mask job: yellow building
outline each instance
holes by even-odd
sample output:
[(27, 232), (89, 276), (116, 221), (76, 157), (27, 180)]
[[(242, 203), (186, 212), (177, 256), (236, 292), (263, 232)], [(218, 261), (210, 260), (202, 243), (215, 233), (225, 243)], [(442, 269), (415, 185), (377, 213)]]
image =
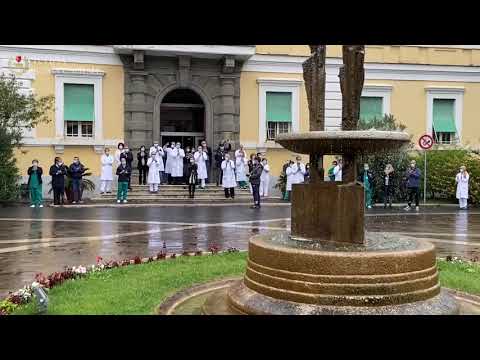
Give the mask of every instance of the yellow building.
[[(24, 144), (17, 152), (18, 165), (24, 173), (34, 157), (47, 168), (56, 156), (62, 156), (68, 165), (75, 155), (93, 172), (93, 180), (97, 182), (100, 171), (99, 158), (105, 146), (115, 149), (118, 142), (126, 141), (134, 151), (142, 144), (149, 146), (154, 141), (180, 141), (185, 145), (195, 146), (204, 138), (213, 149), (221, 139), (230, 139), (236, 148), (242, 142), (249, 153), (260, 152), (267, 154), (274, 178), (279, 176), (282, 164), (293, 156), (274, 142), (275, 135), (285, 131), (308, 131), (308, 109), (302, 74), (302, 64), (309, 55), (309, 46), (295, 45), (119, 45), (103, 46), (81, 45), (0, 45), (0, 72), (16, 74), (24, 91), (33, 91), (37, 95), (55, 95), (55, 111), (50, 114), (51, 121), (25, 134)], [(365, 84), (362, 95), (361, 116), (365, 118), (393, 114), (416, 139), (424, 133), (433, 134), (438, 142), (447, 147), (457, 145), (477, 147), (480, 143), (480, 123), (477, 118), (480, 94), (480, 45), (366, 45)], [(339, 129), (341, 118), (341, 95), (338, 74), (341, 63), (341, 45), (327, 46), (326, 74), (326, 129)]]

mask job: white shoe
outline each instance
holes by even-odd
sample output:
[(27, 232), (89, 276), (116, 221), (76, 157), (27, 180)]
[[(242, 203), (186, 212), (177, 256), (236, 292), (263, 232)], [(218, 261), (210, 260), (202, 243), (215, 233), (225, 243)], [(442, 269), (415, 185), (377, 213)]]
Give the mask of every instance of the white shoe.
[(415, 210), (418, 211), (419, 211), (419, 206), (416, 206)]
[(122, 200), (117, 200), (117, 203), (120, 203), (121, 201)]
[(38, 206), (41, 208), (45, 207), (41, 204), (41, 205)]
[(33, 204), (29, 206), (31, 207), (29, 208), (35, 208), (35, 205)]
[(371, 209), (372, 209), (372, 206), (369, 206), (366, 208)]
[(76, 204), (78, 202), (73, 201), (72, 204)]
[(123, 203), (127, 203), (128, 201), (127, 200), (123, 200)]
[(407, 206), (403, 209), (407, 211), (411, 210), (411, 207), (410, 206)]

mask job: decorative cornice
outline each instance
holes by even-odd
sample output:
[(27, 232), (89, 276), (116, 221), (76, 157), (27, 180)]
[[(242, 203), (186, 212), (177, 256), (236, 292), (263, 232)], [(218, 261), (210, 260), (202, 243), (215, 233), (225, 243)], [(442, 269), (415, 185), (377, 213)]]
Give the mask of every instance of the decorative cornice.
[(425, 91), (429, 93), (447, 93), (462, 94), (466, 91), (464, 87), (460, 87), (440, 86), (425, 86)]
[(303, 84), (303, 80), (301, 79), (289, 78), (257, 78), (257, 80), (256, 80), (258, 84), (267, 85), (288, 86), (299, 86)]
[(58, 69), (53, 69), (52, 68), (51, 73), (57, 76), (66, 76), (91, 77), (103, 77), (105, 74), (105, 72), (101, 70), (87, 69), (64, 69), (56, 68)]

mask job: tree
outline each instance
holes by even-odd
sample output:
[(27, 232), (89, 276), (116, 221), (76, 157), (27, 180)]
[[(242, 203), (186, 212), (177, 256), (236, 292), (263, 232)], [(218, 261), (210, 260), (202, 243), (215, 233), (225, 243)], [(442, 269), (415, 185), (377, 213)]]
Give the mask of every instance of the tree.
[(54, 101), (54, 96), (45, 96), (39, 97), (32, 94), (23, 94), (20, 90), (20, 85), (14, 76), (10, 76), (0, 75), (0, 159), (2, 159), (2, 163), (0, 167), (0, 201), (7, 201), (16, 199), (19, 191), (18, 180), (20, 176), (14, 155), (14, 147), (20, 147), (23, 136), (25, 130), (29, 130), (41, 123), (45, 123), (50, 121), (48, 114), (53, 107)]

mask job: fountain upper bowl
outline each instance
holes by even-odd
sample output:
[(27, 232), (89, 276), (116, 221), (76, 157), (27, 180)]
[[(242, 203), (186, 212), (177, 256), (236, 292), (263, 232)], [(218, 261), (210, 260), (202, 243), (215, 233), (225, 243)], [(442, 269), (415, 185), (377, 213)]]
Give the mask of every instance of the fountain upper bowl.
[(393, 131), (361, 130), (348, 131), (338, 130), (336, 131), (313, 131), (302, 133), (297, 133), (281, 134), (276, 137), (275, 141), (287, 149), (296, 153), (309, 154), (313, 153), (327, 155), (352, 154), (368, 154), (385, 151), (394, 151), (406, 146), (410, 143), (410, 136), (407, 132)]

